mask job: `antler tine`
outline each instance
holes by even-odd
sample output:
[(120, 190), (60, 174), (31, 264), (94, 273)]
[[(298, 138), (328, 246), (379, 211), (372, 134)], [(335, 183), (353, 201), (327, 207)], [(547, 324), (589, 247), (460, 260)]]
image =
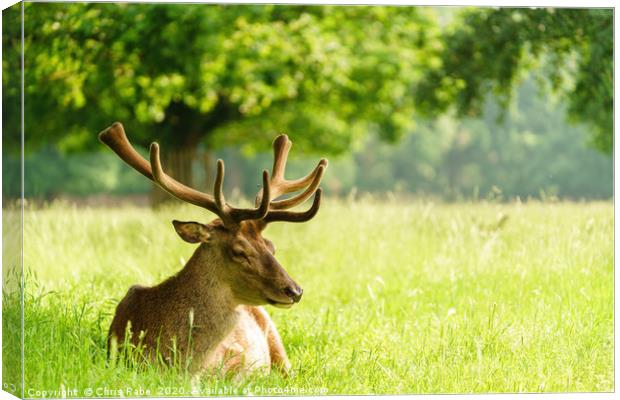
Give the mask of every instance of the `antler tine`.
[(152, 172), (152, 180), (158, 184), (163, 189), (170, 194), (179, 199), (209, 210), (221, 217), (221, 211), (217, 205), (216, 201), (209, 195), (198, 191), (184, 185), (172, 178), (164, 172), (161, 163), (159, 153), (159, 145), (153, 142), (150, 147), (150, 168)]
[(224, 169), (224, 163), (220, 158), (217, 162), (217, 173), (214, 185), (214, 193), (216, 206), (221, 210), (220, 217), (225, 223), (232, 224), (238, 224), (240, 221), (252, 219), (262, 219), (268, 213), (269, 209), (270, 188), (269, 175), (268, 171), (264, 170), (262, 175), (263, 183), (262, 199), (260, 205), (253, 209), (249, 209), (233, 208), (226, 203), (223, 191)]
[(276, 180), (284, 180), (284, 173), (288, 156), (292, 143), (288, 138), (287, 134), (282, 134), (275, 138), (273, 143), (274, 153), (274, 162), (272, 170), (272, 182)]
[[(270, 183), (271, 185), (271, 195), (270, 199), (274, 199), (284, 194), (294, 192), (299, 190), (305, 188), (302, 192), (287, 199), (270, 201), (269, 206), (270, 210), (262, 220), (263, 224), (265, 224), (276, 221), (303, 222), (307, 221), (315, 216), (320, 206), (322, 191), (319, 187), (320, 183), (328, 164), (327, 159), (321, 159), (313, 171), (304, 177), (299, 179), (289, 181), (284, 178), (286, 163), (292, 143), (288, 138), (288, 136), (283, 134), (277, 137), (273, 142), (274, 156), (274, 161)], [(283, 211), (297, 205), (305, 201), (316, 192), (313, 203), (309, 210), (302, 212)], [(256, 198), (256, 203), (265, 201), (265, 192), (262, 198), (260, 193)]]
[(230, 211), (231, 216), (236, 220), (261, 219), (268, 215), (270, 204), (269, 200), (270, 198), (271, 184), (270, 186), (269, 174), (267, 170), (263, 170), (263, 189), (260, 203), (258, 207), (254, 209), (239, 209), (231, 208)]
[(312, 172), (307, 176), (296, 181), (290, 182), (290, 187), (295, 189), (289, 191), (295, 191), (306, 186), (310, 182), (309, 186), (301, 193), (290, 198), (271, 202), (271, 209), (276, 210), (281, 210), (290, 208), (302, 203), (308, 199), (317, 189), (320, 184), (327, 165), (327, 160), (322, 159)]
[(153, 178), (150, 165), (131, 145), (125, 133), (123, 126), (120, 122), (115, 122), (109, 127), (98, 134), (98, 139), (112, 149), (122, 160), (149, 179), (153, 180)]
[[(156, 182), (167, 192), (180, 199), (210, 210), (216, 212), (212, 197), (206, 194), (186, 186), (163, 173), (159, 159), (159, 146), (155, 143), (151, 144), (151, 164), (145, 159), (133, 148), (126, 135), (123, 125), (119, 122), (116, 122), (99, 134), (98, 137), (100, 141), (110, 147), (122, 160), (152, 181)], [(152, 173), (155, 168), (155, 175)], [(154, 158), (156, 162), (152, 162)]]
[(310, 209), (304, 212), (278, 211), (271, 211), (261, 220), (265, 223), (268, 223), (277, 221), (296, 222), (305, 222), (313, 218), (319, 210), (321, 201), (322, 194), (322, 190), (320, 187), (316, 192), (313, 203)]
[(219, 159), (217, 161), (217, 171), (216, 178), (214, 184), (214, 193), (215, 203), (218, 208), (223, 211), (227, 211), (227, 206), (223, 192), (223, 187), (224, 173), (225, 169), (223, 160)]
[[(307, 200), (315, 191), (319, 185), (325, 170), (328, 164), (326, 159), (321, 159), (315, 169), (306, 176), (302, 178), (294, 180), (285, 180), (284, 175), (288, 154), (292, 145), (287, 135), (283, 134), (277, 137), (273, 142), (274, 156), (274, 162), (272, 171), (271, 186), (271, 198), (274, 199), (284, 194), (293, 192), (307, 187), (305, 191), (297, 195), (287, 199), (271, 202), (270, 208), (274, 210), (280, 210), (290, 208)], [(257, 195), (257, 204), (260, 199)]]
[(158, 143), (151, 143), (149, 161), (143, 158), (131, 145), (120, 122), (116, 122), (98, 135), (100, 141), (110, 147), (122, 160), (142, 174), (159, 185), (165, 191), (181, 200), (209, 210), (218, 215), (226, 225), (235, 226), (245, 219), (261, 219), (267, 215), (269, 209), (270, 189), (269, 175), (267, 171), (263, 171), (263, 188), (262, 195), (264, 199), (256, 209), (241, 209), (230, 207), (225, 201), (222, 188), (224, 175), (224, 164), (222, 160), (218, 160), (217, 167), (217, 173), (214, 190), (215, 197), (189, 187), (177, 181), (165, 173), (161, 164), (159, 147)]
[(251, 209), (234, 208), (227, 204), (223, 191), (223, 186), (225, 171), (224, 161), (218, 158), (217, 165), (217, 171), (214, 186), (214, 197), (210, 203), (206, 204), (197, 204), (191, 196), (191, 192), (182, 198), (174, 190), (175, 181), (163, 172), (159, 158), (159, 147), (156, 142), (151, 145), (151, 160), (153, 172), (157, 183), (170, 193), (181, 199), (208, 209), (217, 214), (224, 223), (229, 226), (233, 226), (238, 225), (241, 221), (251, 219), (262, 219), (267, 213), (269, 209), (269, 200), (270, 192), (269, 175), (267, 171), (263, 171), (263, 195), (265, 198), (257, 208)]

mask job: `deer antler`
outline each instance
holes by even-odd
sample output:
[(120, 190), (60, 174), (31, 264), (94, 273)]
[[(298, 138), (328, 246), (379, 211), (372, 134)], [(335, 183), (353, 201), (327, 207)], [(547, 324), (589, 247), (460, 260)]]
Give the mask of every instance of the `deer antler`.
[[(288, 156), (292, 143), (284, 133), (275, 139), (273, 143), (274, 155), (274, 162), (270, 181), (271, 191), (271, 196), (269, 206), (270, 212), (262, 219), (266, 223), (277, 221), (300, 222), (304, 222), (312, 218), (317, 212), (320, 206), (322, 190), (318, 188), (328, 163), (326, 159), (321, 159), (315, 169), (306, 176), (296, 180), (289, 181), (284, 178), (285, 169)], [(304, 202), (316, 192), (316, 194), (311, 208), (305, 212), (300, 212), (282, 211), (293, 207)], [(276, 200), (279, 196), (297, 191), (306, 188), (303, 192), (289, 198), (281, 200)], [(256, 203), (262, 202), (264, 194), (258, 193)]]
[(255, 209), (240, 209), (231, 207), (226, 202), (222, 190), (224, 175), (224, 164), (222, 160), (217, 161), (217, 173), (214, 188), (214, 196), (198, 191), (175, 180), (163, 171), (159, 155), (159, 147), (157, 143), (152, 143), (150, 147), (150, 163), (146, 160), (133, 148), (128, 139), (121, 123), (117, 122), (99, 134), (99, 140), (110, 147), (123, 161), (154, 182), (167, 192), (181, 200), (209, 210), (219, 216), (226, 226), (236, 226), (243, 220), (264, 218), (268, 214), (271, 189), (269, 178), (269, 173), (264, 169), (263, 178), (262, 200)]

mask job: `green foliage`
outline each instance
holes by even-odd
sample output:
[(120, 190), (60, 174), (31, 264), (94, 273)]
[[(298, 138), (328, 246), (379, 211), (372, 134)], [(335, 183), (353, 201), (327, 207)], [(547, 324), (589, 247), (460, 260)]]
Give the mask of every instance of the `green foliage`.
[(465, 11), (461, 17), (442, 37), (443, 47), (437, 52), (441, 60), (440, 66), (427, 71), (424, 79), (416, 90), (416, 98), (421, 110), (431, 115), (454, 104), (460, 115), (471, 115), (480, 113), (487, 95), (491, 93), (502, 95), (506, 105), (514, 87), (523, 77), (525, 71), (541, 63), (553, 89), (567, 97), (569, 116), (574, 121), (588, 123), (593, 128), (590, 134), (593, 145), (604, 152), (612, 153), (613, 139), (613, 9), (581, 9), (551, 8), (547, 9), (473, 8)]
[[(434, 121), (420, 122), (414, 132), (396, 144), (383, 143), (377, 136), (371, 135), (360, 148), (338, 157), (329, 157), (330, 165), (322, 186), (330, 193), (345, 196), (354, 190), (377, 193), (386, 191), (450, 199), (479, 199), (489, 196), (509, 199), (518, 196), (540, 198), (551, 196), (564, 198), (609, 199), (613, 194), (613, 160), (608, 156), (587, 147), (583, 141), (588, 133), (587, 127), (568, 125), (566, 121), (566, 104), (560, 99), (538, 94), (534, 79), (528, 79), (516, 91), (513, 105), (504, 112), (494, 97), (488, 98), (483, 107), (483, 115), (478, 118), (456, 118), (445, 116)], [(149, 187), (146, 180), (125, 165), (112, 152), (66, 155), (47, 147), (26, 157), (26, 196), (51, 199), (58, 195), (127, 194), (148, 193)], [(258, 171), (271, 168), (272, 153), (248, 151), (246, 147), (229, 146), (216, 151), (214, 155), (225, 160), (227, 166), (226, 191), (231, 194), (239, 193), (248, 198), (253, 198), (262, 182)], [(287, 169), (288, 177), (303, 176), (316, 165), (316, 156), (303, 156), (295, 144)], [(19, 174), (7, 174), (3, 181), (5, 197), (19, 196)], [(207, 173), (202, 164), (194, 163), (196, 182), (205, 182)], [(9, 155), (5, 157), (5, 171), (18, 171), (18, 159)]]
[[(84, 195), (104, 188), (121, 194), (147, 189), (130, 175), (122, 179), (112, 177), (121, 167), (107, 158), (84, 156), (83, 162), (100, 161), (109, 169), (100, 174), (60, 155), (70, 150), (103, 150), (94, 134), (114, 120), (123, 120), (133, 141), (144, 146), (154, 139), (163, 143), (163, 165), (177, 165), (173, 160), (191, 163), (197, 149), (238, 148), (241, 154), (226, 149), (223, 153), (236, 157), (243, 177), (235, 181), (245, 194), (253, 193), (257, 182), (243, 176), (255, 176), (256, 166), (269, 167), (263, 153), (276, 133), (288, 132), (299, 153), (341, 154), (348, 152), (326, 177), (332, 191), (342, 193), (352, 189), (426, 192), (454, 198), (479, 190), (483, 195), (498, 186), (506, 196), (536, 194), (541, 190), (566, 196), (609, 197), (611, 188), (607, 182), (609, 162), (581, 149), (579, 135), (585, 135), (600, 149), (610, 152), (612, 141), (612, 59), (611, 10), (468, 8), (441, 35), (435, 16), (450, 17), (449, 11), (417, 7), (350, 7), (330, 6), (68, 3), (27, 3), (25, 32), (26, 92), (26, 152), (35, 154), (27, 161), (27, 192), (52, 198), (57, 191)], [(19, 129), (20, 7), (4, 10), (3, 148), (17, 153), (20, 143)], [(555, 95), (565, 100), (546, 103), (535, 99), (530, 81), (526, 92), (518, 94), (516, 109), (507, 106), (522, 81), (539, 68), (539, 83), (555, 88)], [(4, 157), (4, 195), (19, 194), (19, 169), (15, 159)], [(459, 121), (449, 115), (431, 124), (420, 118), (451, 109), (454, 104)], [(412, 132), (401, 149), (382, 145)], [(579, 124), (572, 129), (561, 123), (560, 114)], [(188, 175), (177, 179), (202, 187)], [(56, 172), (46, 169), (51, 161), (57, 165)], [(503, 116), (505, 125), (491, 120)], [(573, 160), (584, 160), (577, 168)], [(483, 114), (479, 121), (470, 117)]]
[[(287, 380), (276, 374), (237, 381), (208, 377), (193, 385), (201, 390), (228, 385), (262, 395), (254, 388), (326, 388), (330, 394), (529, 392), (582, 392), (611, 391), (614, 387), (613, 207), (611, 203), (464, 204), (339, 202), (327, 198), (319, 214), (307, 224), (272, 224), (265, 233), (278, 247), (278, 259), (304, 288), (304, 299), (289, 311), (266, 307), (276, 323), (295, 371)], [(177, 272), (194, 248), (178, 239), (169, 221), (173, 218), (199, 220), (211, 218), (203, 210), (190, 206), (165, 208), (155, 211), (134, 208), (89, 210), (69, 208), (61, 203), (45, 209), (31, 209), (26, 211), (26, 279), (25, 342), (26, 390), (77, 389), (81, 398), (86, 388), (119, 388), (170, 389), (170, 395), (187, 395), (192, 389), (191, 376), (182, 370), (161, 368), (130, 369), (122, 364), (106, 365), (106, 335), (116, 304), (132, 284), (152, 285)]]
[[(91, 153), (73, 154), (68, 156), (47, 145), (35, 153), (28, 154), (23, 161), (26, 172), (24, 192), (26, 198), (34, 198), (50, 200), (64, 195), (83, 196), (94, 194), (123, 195), (148, 193), (150, 186), (148, 182), (124, 164), (113, 153)], [(20, 194), (20, 177), (16, 174), (6, 174), (3, 180), (3, 195), (8, 198), (17, 198)], [(19, 158), (6, 156), (3, 168), (9, 171), (19, 171)]]
[(20, 120), (21, 116), (20, 108), (21, 98), (21, 36), (21, 6), (19, 4), (2, 10), (3, 29), (2, 40), (2, 47), (3, 51), (2, 62), (3, 73), (2, 74), (2, 82), (3, 88), (2, 95), (3, 109), (2, 122), (3, 132), (2, 136), (3, 140), (3, 147), (6, 148), (8, 143), (19, 143), (21, 128)]
[(584, 142), (589, 130), (583, 126), (571, 126), (566, 123), (566, 107), (561, 100), (548, 95), (538, 96), (534, 81), (530, 78), (517, 89), (512, 107), (504, 112), (494, 96), (485, 101), (481, 118), (445, 118), (420, 124), (415, 133), (407, 137), (398, 146), (383, 144), (376, 140), (370, 141), (362, 152), (356, 154), (358, 174), (355, 183), (362, 191), (392, 191), (440, 196), (446, 199), (497, 197), (510, 198), (518, 196), (522, 198), (554, 196), (565, 198), (597, 198), (607, 199), (613, 197), (613, 160), (608, 156), (587, 147)]
[[(428, 10), (410, 7), (363, 7), (311, 6), (64, 3), (28, 3), (25, 10), (26, 106), (26, 144), (55, 143), (60, 149), (67, 150), (98, 147), (94, 134), (115, 120), (123, 121), (132, 137), (143, 146), (156, 139), (170, 147), (194, 147), (206, 137), (210, 146), (243, 143), (250, 147), (265, 143), (277, 132), (288, 131), (299, 148), (309, 151), (342, 152), (370, 129), (385, 139), (394, 141), (412, 127), (413, 101), (409, 89), (428, 65), (428, 48), (435, 45), (435, 26)], [(17, 71), (16, 64), (4, 67)]]
[[(494, 95), (484, 102), (482, 116), (463, 118), (444, 116), (436, 120), (419, 122), (416, 130), (396, 144), (383, 143), (378, 137), (371, 135), (360, 148), (340, 157), (330, 157), (330, 166), (325, 176), (323, 186), (328, 192), (346, 196), (352, 191), (378, 193), (392, 192), (407, 196), (413, 194), (450, 200), (496, 198), (510, 199), (518, 196), (522, 199), (554, 197), (577, 199), (610, 199), (613, 195), (613, 160), (609, 156), (587, 147), (585, 140), (590, 130), (584, 124), (572, 126), (566, 122), (566, 105), (562, 98), (538, 93), (534, 79), (528, 79), (516, 89), (512, 106), (504, 111)], [(246, 155), (233, 148), (216, 153), (227, 162), (231, 170), (238, 171), (240, 176), (231, 177), (229, 191), (238, 186), (249, 199), (255, 194), (260, 181), (257, 171), (270, 167), (271, 155), (263, 153)], [(290, 176), (301, 176), (317, 162), (311, 157), (294, 156), (289, 161)]]

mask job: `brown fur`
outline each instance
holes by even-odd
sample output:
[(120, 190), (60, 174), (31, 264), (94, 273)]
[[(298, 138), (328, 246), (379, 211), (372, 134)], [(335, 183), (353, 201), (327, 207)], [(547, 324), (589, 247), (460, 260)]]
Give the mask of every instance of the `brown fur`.
[[(219, 219), (207, 224), (173, 222), (180, 236), (190, 242), (201, 242), (191, 258), (180, 272), (154, 287), (132, 286), (119, 304), (109, 331), (109, 347), (113, 341), (122, 344), (127, 330), (133, 344), (141, 343), (152, 358), (158, 351), (167, 361), (172, 361), (173, 349), (184, 359), (191, 355), (191, 370), (196, 371), (248, 372), (260, 369), (268, 372), (272, 366), (286, 373), (290, 366), (284, 347), (273, 322), (260, 304), (289, 306), (300, 299), (302, 291), (275, 259), (273, 245), (260, 235), (264, 224), (259, 221), (244, 221), (236, 228), (226, 228)], [(291, 292), (300, 294), (293, 299)]]

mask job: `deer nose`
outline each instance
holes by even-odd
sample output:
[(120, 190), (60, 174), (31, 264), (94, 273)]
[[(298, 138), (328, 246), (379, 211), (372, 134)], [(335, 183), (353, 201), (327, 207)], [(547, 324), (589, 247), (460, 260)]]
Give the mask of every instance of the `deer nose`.
[(302, 296), (303, 292), (302, 288), (296, 285), (291, 286), (287, 287), (283, 290), (285, 295), (291, 298), (295, 303), (299, 302)]

